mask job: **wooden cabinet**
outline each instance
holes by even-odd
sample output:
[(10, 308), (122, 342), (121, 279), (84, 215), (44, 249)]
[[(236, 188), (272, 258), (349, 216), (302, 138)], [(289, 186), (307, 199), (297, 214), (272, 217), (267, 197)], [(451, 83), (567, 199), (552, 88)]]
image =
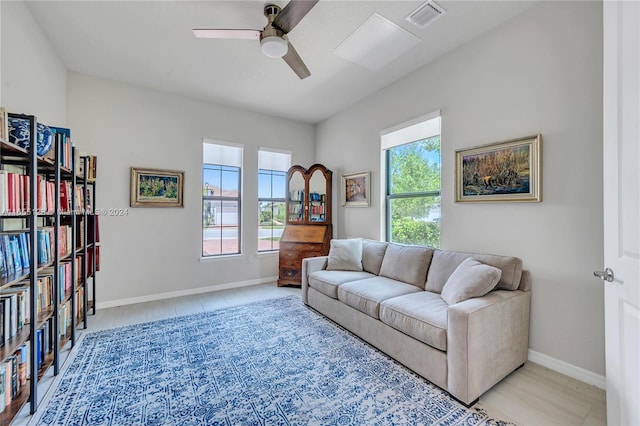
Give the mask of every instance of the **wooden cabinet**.
[(287, 179), (287, 195), (286, 208), (287, 216), (286, 227), (280, 240), (279, 251), (279, 273), (278, 286), (292, 285), (301, 286), (301, 267), (303, 258), (328, 255), (330, 242), (332, 237), (331, 206), (332, 171), (319, 164), (315, 164), (308, 169), (298, 165), (291, 167), (288, 172)]
[(287, 226), (280, 240), (279, 259), (279, 275), (278, 286), (292, 285), (297, 286), (301, 285), (301, 267), (303, 258), (321, 256), (328, 254), (331, 237), (331, 225), (320, 226), (306, 225), (297, 225), (295, 226)]

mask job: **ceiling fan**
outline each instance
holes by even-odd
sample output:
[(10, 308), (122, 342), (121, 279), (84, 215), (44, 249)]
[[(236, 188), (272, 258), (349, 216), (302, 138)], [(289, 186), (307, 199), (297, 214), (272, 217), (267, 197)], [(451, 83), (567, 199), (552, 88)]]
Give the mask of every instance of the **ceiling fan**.
[(288, 39), (287, 35), (304, 17), (315, 5), (319, 0), (291, 0), (284, 8), (271, 4), (264, 5), (264, 13), (269, 21), (263, 30), (243, 29), (193, 29), (194, 35), (199, 38), (244, 39), (255, 40), (260, 40), (261, 50), (266, 56), (274, 58), (282, 58), (302, 80), (310, 75), (310, 72)]

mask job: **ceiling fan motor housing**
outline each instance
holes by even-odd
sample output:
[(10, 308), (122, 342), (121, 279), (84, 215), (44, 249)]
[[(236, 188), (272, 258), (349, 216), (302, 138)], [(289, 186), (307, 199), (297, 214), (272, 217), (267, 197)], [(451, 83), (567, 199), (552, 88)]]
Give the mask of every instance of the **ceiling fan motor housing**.
[(281, 9), (278, 5), (269, 4), (265, 6), (264, 13), (268, 19), (268, 23), (261, 33), (260, 36), (260, 43), (262, 52), (267, 56), (273, 58), (282, 58), (288, 51), (288, 43), (285, 37), (285, 33), (281, 30), (273, 25), (273, 22)]

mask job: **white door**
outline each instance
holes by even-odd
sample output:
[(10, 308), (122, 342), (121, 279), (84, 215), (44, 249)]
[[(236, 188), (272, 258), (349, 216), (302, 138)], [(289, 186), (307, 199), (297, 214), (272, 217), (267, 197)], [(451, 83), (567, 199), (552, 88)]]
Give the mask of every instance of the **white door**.
[(606, 358), (607, 419), (610, 426), (625, 425), (640, 425), (640, 222), (640, 56), (640, 1), (604, 1), (604, 71), (603, 79), (604, 100), (604, 264), (610, 274), (604, 274)]

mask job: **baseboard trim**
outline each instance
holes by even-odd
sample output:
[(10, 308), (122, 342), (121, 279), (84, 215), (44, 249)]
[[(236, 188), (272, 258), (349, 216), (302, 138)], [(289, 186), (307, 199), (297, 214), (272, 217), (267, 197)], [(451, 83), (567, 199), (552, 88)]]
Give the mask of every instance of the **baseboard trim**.
[(605, 376), (594, 373), (590, 371), (563, 361), (530, 349), (528, 351), (528, 360), (575, 379), (602, 389), (606, 389), (606, 380)]
[(127, 305), (154, 301), (186, 296), (224, 290), (244, 287), (261, 284), (274, 283), (279, 278), (276, 276), (251, 280), (228, 283), (210, 286), (155, 294), (137, 297), (99, 302), (95, 305), (97, 310)]

